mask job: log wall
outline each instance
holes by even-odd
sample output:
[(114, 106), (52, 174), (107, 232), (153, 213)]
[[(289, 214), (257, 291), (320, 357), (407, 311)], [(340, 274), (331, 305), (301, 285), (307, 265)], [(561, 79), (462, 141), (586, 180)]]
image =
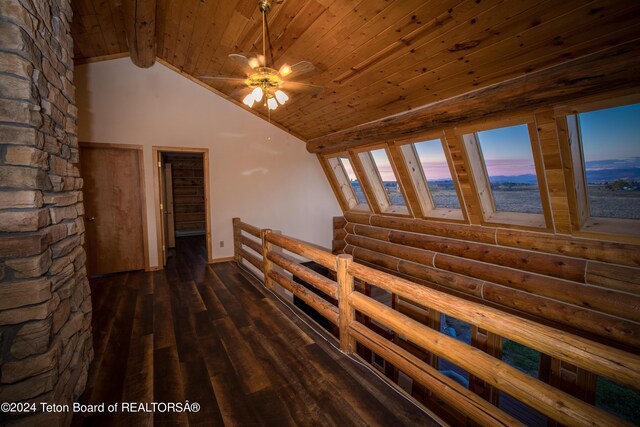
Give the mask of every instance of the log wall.
[(78, 155), (75, 96), (70, 25), (72, 10), (69, 0), (1, 0), (0, 9), (0, 402), (36, 402), (36, 411), (8, 414), (4, 409), (0, 415), (0, 425), (70, 425), (72, 412), (42, 413), (39, 402), (70, 404), (84, 391), (89, 365), (93, 356), (91, 326), (91, 300), (85, 265), (82, 179), (76, 166)]
[(427, 286), (499, 308), (621, 348), (640, 350), (640, 246), (632, 244), (482, 226), (454, 224), (424, 220), (365, 214), (348, 213), (334, 220), (334, 240), (341, 236), (346, 246), (334, 243), (334, 250), (353, 255), (356, 260), (416, 281)]
[(172, 186), (174, 206), (173, 205), (174, 213), (176, 235), (180, 236), (198, 234), (205, 234), (206, 230), (205, 196), (203, 159), (201, 154), (190, 155), (182, 154), (165, 154), (165, 162), (172, 164)]

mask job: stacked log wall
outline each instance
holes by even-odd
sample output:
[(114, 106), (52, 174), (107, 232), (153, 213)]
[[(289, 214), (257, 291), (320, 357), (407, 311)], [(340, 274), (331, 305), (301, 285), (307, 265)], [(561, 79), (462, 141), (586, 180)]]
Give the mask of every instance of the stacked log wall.
[(464, 225), (425, 220), (349, 212), (334, 220), (334, 235), (344, 236), (345, 247), (340, 251), (353, 255), (355, 260), (449, 293), (486, 304), (621, 348), (638, 352), (640, 346), (640, 246), (628, 243), (606, 241), (558, 234), (533, 232), (474, 225)]

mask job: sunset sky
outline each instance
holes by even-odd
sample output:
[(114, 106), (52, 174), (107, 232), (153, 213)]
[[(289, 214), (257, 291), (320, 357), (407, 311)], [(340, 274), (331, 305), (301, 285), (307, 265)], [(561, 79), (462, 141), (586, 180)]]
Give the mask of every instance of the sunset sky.
[(629, 161), (634, 158), (640, 158), (640, 104), (631, 105), (586, 113), (581, 113), (579, 117), (585, 160), (589, 168), (589, 162), (608, 160), (624, 160)]

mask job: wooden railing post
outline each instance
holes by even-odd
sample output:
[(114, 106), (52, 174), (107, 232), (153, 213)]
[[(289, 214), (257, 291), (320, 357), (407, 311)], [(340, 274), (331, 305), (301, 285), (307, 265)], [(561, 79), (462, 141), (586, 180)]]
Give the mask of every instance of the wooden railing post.
[(233, 228), (234, 250), (234, 257), (235, 261), (239, 264), (241, 263), (241, 257), (240, 253), (241, 243), (241, 231), (240, 227), (241, 219), (239, 218), (233, 218)]
[(273, 262), (269, 260), (267, 255), (269, 251), (271, 251), (273, 245), (267, 241), (267, 236), (273, 231), (270, 229), (261, 229), (262, 251), (263, 265), (264, 283), (266, 288), (270, 290), (274, 290), (273, 280), (269, 277), (269, 273), (273, 270)]
[(353, 256), (346, 254), (337, 255), (337, 265), (336, 270), (337, 274), (338, 294), (339, 318), (340, 340), (340, 347), (342, 351), (348, 354), (356, 353), (356, 339), (349, 334), (349, 326), (355, 319), (355, 311), (351, 306), (349, 302), (349, 298), (354, 289), (354, 278), (348, 271), (349, 266), (353, 260)]

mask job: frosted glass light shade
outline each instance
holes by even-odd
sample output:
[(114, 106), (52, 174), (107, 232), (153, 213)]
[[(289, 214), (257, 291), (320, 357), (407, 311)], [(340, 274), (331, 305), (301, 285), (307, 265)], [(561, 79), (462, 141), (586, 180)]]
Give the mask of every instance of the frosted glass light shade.
[(263, 92), (261, 88), (260, 87), (256, 87), (252, 92), (253, 97), (256, 102), (260, 102), (263, 96)]
[(272, 110), (274, 110), (276, 109), (278, 104), (277, 103), (275, 98), (269, 98), (267, 101), (268, 108)]
[(274, 95), (278, 102), (282, 105), (286, 104), (285, 103), (289, 98), (283, 91), (279, 90), (277, 90)]
[(253, 91), (252, 93), (250, 93), (243, 99), (243, 103), (249, 107), (250, 109), (253, 105), (255, 100), (253, 95)]

